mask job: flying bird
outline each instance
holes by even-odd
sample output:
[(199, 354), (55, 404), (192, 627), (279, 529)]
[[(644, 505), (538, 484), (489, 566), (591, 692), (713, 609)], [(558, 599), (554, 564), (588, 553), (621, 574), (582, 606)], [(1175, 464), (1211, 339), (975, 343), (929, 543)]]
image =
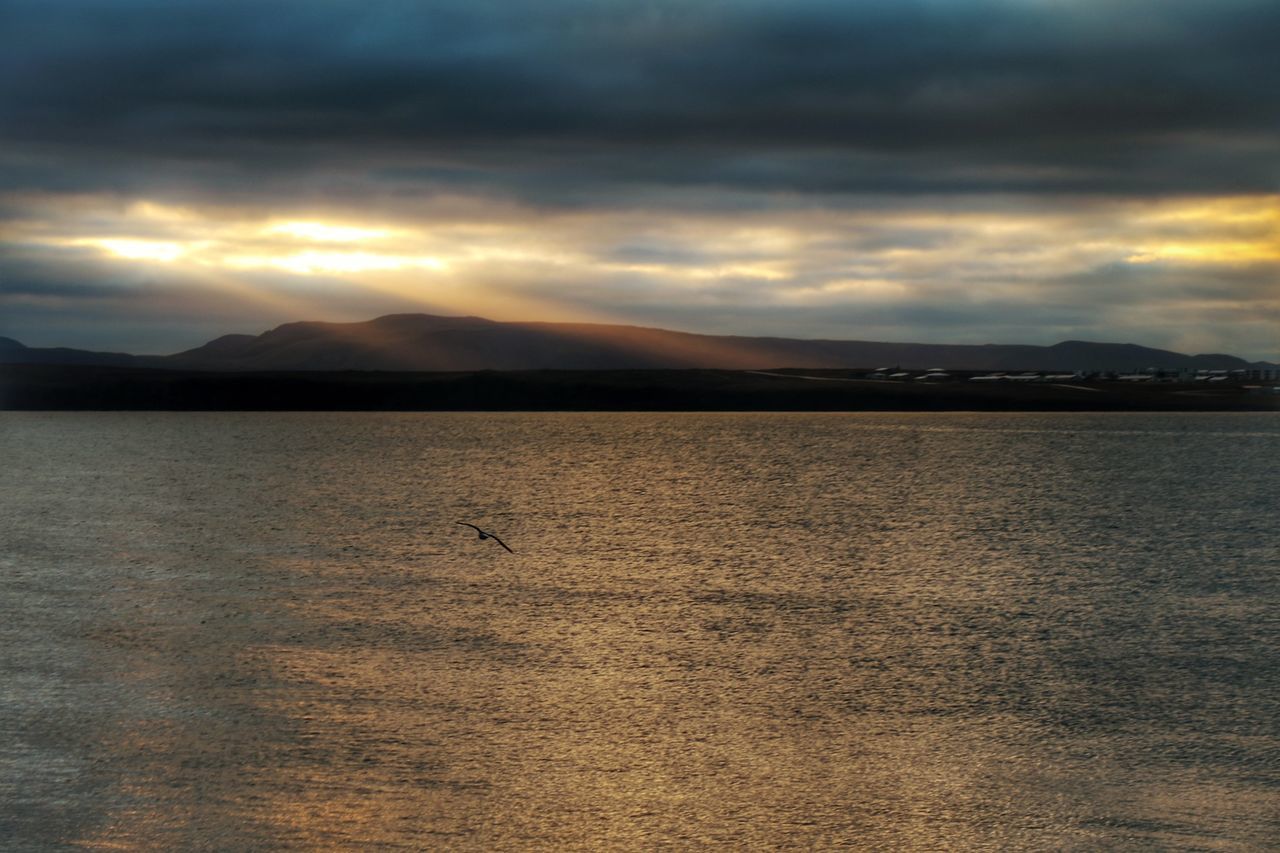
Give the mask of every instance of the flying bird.
[(492, 533), (487, 532), (475, 525), (465, 522), (458, 521), (457, 524), (470, 527), (477, 531), (479, 540), (492, 539), (510, 553), (514, 553), (499, 537)]

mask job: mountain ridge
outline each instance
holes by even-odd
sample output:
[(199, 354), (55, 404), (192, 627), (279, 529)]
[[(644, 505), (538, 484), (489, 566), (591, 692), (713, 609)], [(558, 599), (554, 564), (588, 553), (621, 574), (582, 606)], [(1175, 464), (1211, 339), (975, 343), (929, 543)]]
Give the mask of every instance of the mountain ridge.
[(258, 335), (226, 334), (192, 349), (165, 356), (143, 356), (59, 348), (28, 348), (12, 338), (0, 338), (0, 360), (12, 363), (88, 364), (224, 371), (326, 371), (341, 370), (388, 371), (674, 369), (869, 368), (892, 366), (904, 369), (1124, 371), (1156, 367), (1164, 369), (1239, 369), (1278, 366), (1218, 353), (1190, 355), (1134, 344), (1069, 340), (1046, 346), (1019, 344), (935, 344), (703, 334), (621, 324), (496, 321), (474, 316), (454, 317), (424, 314), (391, 314), (360, 322), (296, 321), (279, 325)]

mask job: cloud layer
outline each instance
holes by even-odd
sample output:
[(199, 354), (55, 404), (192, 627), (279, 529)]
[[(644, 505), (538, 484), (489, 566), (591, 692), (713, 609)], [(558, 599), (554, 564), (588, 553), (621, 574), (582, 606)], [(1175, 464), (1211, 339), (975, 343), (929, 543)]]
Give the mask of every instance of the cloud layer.
[[(511, 2), (40, 2), (13, 0), (0, 8), (0, 74), (21, 84), (0, 88), (0, 289), (6, 333), (32, 343), (101, 344), (152, 350), (205, 333), (210, 314), (258, 327), (303, 316), (360, 319), (385, 308), (502, 314), (503, 319), (612, 319), (709, 331), (924, 340), (1046, 342), (1089, 336), (1280, 358), (1278, 256), (1280, 6), (1256, 0), (1145, 2), (728, 2), (616, 4), (590, 0)], [(323, 228), (380, 230), (336, 249)], [(140, 280), (167, 293), (161, 316), (137, 297)], [(274, 231), (283, 223), (311, 223), (312, 232)]]

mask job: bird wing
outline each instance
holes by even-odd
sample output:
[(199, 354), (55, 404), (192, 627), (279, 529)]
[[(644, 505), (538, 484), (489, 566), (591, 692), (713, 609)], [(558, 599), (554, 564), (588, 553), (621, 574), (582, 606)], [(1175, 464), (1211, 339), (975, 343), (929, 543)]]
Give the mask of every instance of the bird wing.
[(511, 554), (515, 552), (498, 537), (491, 533), (484, 531), (476, 525), (470, 523), (458, 521), (457, 524), (470, 527), (475, 530), (483, 537), (491, 538), (495, 541)]

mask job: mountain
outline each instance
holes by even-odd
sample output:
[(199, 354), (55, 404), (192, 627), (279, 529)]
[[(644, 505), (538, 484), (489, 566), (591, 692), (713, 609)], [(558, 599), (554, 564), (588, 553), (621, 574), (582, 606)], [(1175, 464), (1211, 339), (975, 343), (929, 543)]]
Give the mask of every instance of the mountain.
[(981, 370), (1133, 370), (1147, 367), (1231, 369), (1248, 366), (1244, 360), (1228, 355), (1191, 356), (1133, 345), (1068, 341), (1049, 347), (1013, 345), (950, 345), (703, 335), (632, 326), (594, 324), (498, 322), (481, 318), (400, 314), (358, 323), (289, 323), (258, 336), (230, 335), (167, 359), (173, 366), (204, 369), (263, 370), (458, 370), (718, 368), (723, 369), (876, 367), (894, 365), (909, 369), (936, 367)]
[(0, 339), (0, 361), (162, 367), (199, 370), (270, 371), (325, 370), (446, 371), (557, 369), (583, 370), (713, 368), (723, 369), (798, 368), (870, 368), (896, 365), (904, 369), (943, 368), (977, 370), (1135, 370), (1149, 367), (1225, 369), (1246, 368), (1250, 363), (1230, 355), (1188, 355), (1135, 345), (1068, 341), (1047, 347), (1023, 345), (958, 345), (700, 335), (653, 328), (599, 324), (498, 322), (476, 317), (447, 317), (419, 314), (397, 314), (357, 323), (294, 322), (258, 335), (228, 334), (195, 349), (163, 357), (24, 347), (11, 339)]
[(130, 355), (125, 353), (97, 352), (60, 347), (54, 348), (35, 348), (27, 347), (16, 340), (6, 337), (0, 337), (0, 363), (19, 364), (58, 364), (112, 366), (163, 366), (163, 358)]

